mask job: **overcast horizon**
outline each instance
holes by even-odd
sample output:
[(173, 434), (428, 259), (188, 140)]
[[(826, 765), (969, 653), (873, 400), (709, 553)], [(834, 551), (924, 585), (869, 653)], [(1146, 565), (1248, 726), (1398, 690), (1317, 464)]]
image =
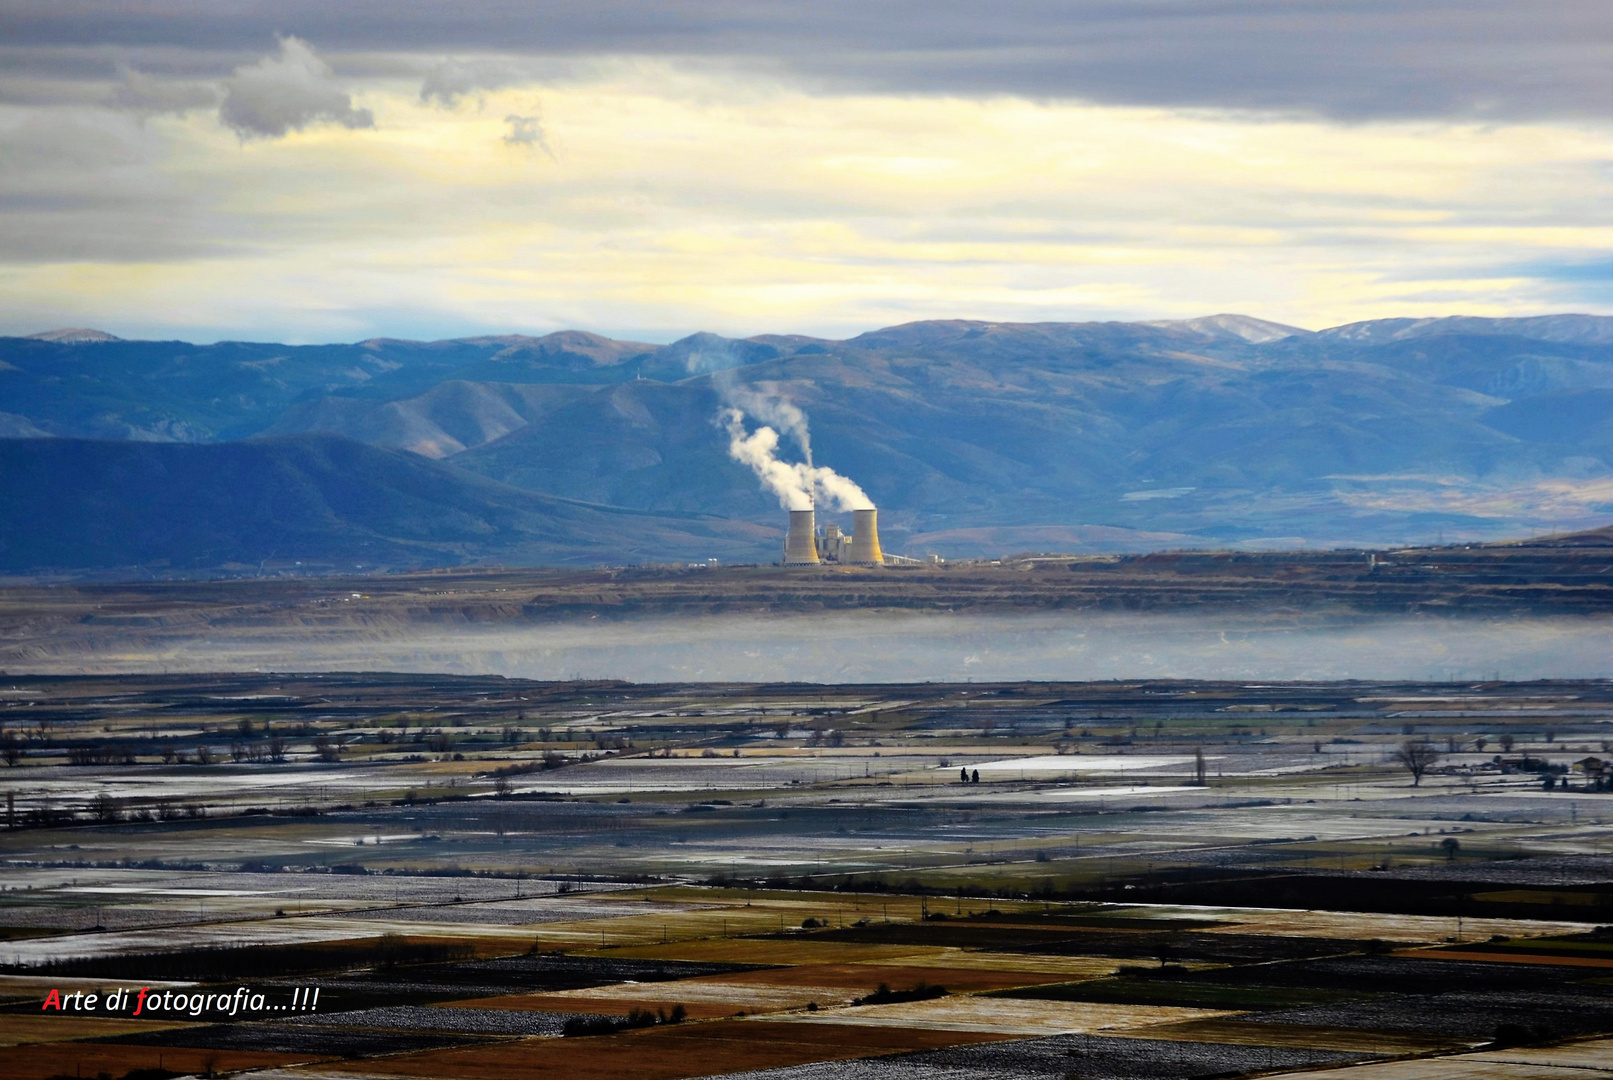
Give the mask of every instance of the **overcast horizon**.
[(1049, 5), (739, 5), (717, 0), (668, 5), (487, 2), (442, 9), (153, 0), (142, 5), (85, 0), (44, 6), (0, 1), (0, 291), (4, 334), (86, 325), (130, 338), (323, 342), (580, 329), (658, 343), (701, 329), (738, 337), (775, 331), (835, 338), (927, 317), (1030, 321), (1147, 320), (1236, 312), (1312, 329), (1389, 316), (1613, 314), (1613, 130), (1610, 22), (1591, 1), (1516, 6), (1488, 0), (1431, 3), (1410, 11), (1377, 0)]

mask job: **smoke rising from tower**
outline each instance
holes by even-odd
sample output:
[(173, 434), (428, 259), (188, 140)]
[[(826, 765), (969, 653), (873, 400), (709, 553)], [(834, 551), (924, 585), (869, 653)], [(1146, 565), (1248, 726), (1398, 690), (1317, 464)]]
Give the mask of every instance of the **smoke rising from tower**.
[(797, 408), (785, 402), (775, 402), (775, 406), (787, 406), (788, 412), (774, 414), (798, 418), (798, 430), (791, 433), (808, 457), (805, 463), (785, 462), (778, 458), (779, 432), (772, 427), (761, 425), (753, 432), (746, 432), (744, 411), (736, 407), (725, 408), (718, 417), (730, 438), (729, 453), (733, 459), (751, 468), (767, 491), (775, 495), (784, 509), (794, 511), (809, 510), (818, 505), (845, 511), (873, 509), (873, 503), (858, 485), (827, 467), (811, 464), (805, 417)]
[(809, 429), (805, 413), (792, 403), (779, 397), (753, 391), (748, 388), (734, 385), (731, 378), (714, 380), (728, 403), (745, 414), (791, 438), (798, 446), (807, 465), (814, 464)]

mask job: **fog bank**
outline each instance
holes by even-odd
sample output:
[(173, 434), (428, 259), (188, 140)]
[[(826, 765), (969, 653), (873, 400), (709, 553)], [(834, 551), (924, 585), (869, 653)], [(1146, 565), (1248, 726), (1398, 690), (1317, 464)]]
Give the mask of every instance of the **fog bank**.
[(1256, 680), (1455, 680), (1613, 677), (1613, 619), (1447, 619), (1423, 617), (1341, 622), (1311, 616), (1286, 620), (1092, 613), (992, 617), (874, 613), (824, 616), (738, 616), (460, 628), (428, 626), (375, 629), (240, 628), (193, 636), (96, 642), (92, 649), (41, 647), (25, 662), (8, 664), (11, 673), (169, 673), (234, 670), (363, 670), (501, 675), (539, 679), (607, 678), (634, 681), (768, 681), (851, 682), (1081, 680), (1160, 678)]

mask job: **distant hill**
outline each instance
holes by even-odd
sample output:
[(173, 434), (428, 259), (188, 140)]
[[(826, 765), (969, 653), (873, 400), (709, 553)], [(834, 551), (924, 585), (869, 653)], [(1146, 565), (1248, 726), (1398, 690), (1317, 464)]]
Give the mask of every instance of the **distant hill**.
[(1497, 335), (1545, 341), (1602, 345), (1613, 344), (1613, 317), (1563, 314), (1521, 318), (1450, 317), (1415, 319), (1386, 319), (1350, 324), (1321, 331), (1324, 336), (1337, 339), (1376, 344), (1396, 340), (1407, 340), (1448, 335)]
[(30, 339), (69, 344), (109, 342), (115, 342), (125, 340), (102, 331), (86, 328), (63, 328), (29, 335)]
[(1184, 330), (1200, 334), (1210, 338), (1231, 336), (1250, 343), (1259, 344), (1296, 336), (1309, 336), (1311, 332), (1300, 328), (1236, 314), (1220, 314), (1187, 320), (1157, 321), (1141, 324), (1171, 329)]
[(715, 519), (644, 514), (582, 504), (511, 488), (410, 455), (331, 436), (295, 436), (213, 445), (194, 445), (61, 439), (0, 441), (0, 572), (13, 574), (126, 567), (164, 573), (230, 569), (374, 570), (503, 560), (523, 564), (594, 564), (717, 558), (748, 561), (771, 557), (782, 535), (778, 530)]
[[(1498, 538), (1550, 525), (1518, 507), (1524, 497), (1550, 502), (1584, 489), (1579, 521), (1613, 511), (1596, 478), (1613, 474), (1613, 444), (1604, 431), (1600, 386), (1613, 386), (1613, 347), (1491, 334), (1448, 334), (1364, 344), (1302, 333), (1254, 343), (1220, 325), (997, 324), (962, 322), (912, 323), (750, 364), (726, 376), (728, 384), (780, 393), (809, 413), (817, 457), (856, 478), (874, 497), (893, 545), (956, 555), (1040, 548), (1060, 529), (1104, 527), (1107, 540), (1076, 551), (1246, 542), (1390, 544), (1441, 537)], [(636, 381), (569, 397), (528, 425), (450, 459), (455, 465), (522, 486), (615, 504), (715, 512), (762, 521), (778, 513), (710, 431), (724, 385), (704, 375), (671, 385)], [(1570, 424), (1534, 418), (1535, 403)], [(1548, 477), (1562, 477), (1559, 489), (1536, 488)]]
[(439, 462), (452, 473), (532, 492), (660, 514), (712, 514), (774, 528), (780, 510), (732, 460), (713, 418), (735, 394), (780, 395), (808, 412), (817, 458), (856, 479), (878, 502), (889, 548), (955, 556), (1037, 549), (1064, 537), (1080, 551), (1228, 544), (1390, 544), (1458, 538), (1483, 541), (1604, 524), (1613, 514), (1613, 319), (1589, 315), (1379, 320), (1315, 332), (1238, 314), (1148, 323), (1011, 323), (939, 319), (880, 329), (841, 342), (788, 334), (736, 339), (701, 333), (664, 346), (569, 331), (538, 337), (499, 335), (430, 343), (380, 339), (338, 346), (0, 338), (0, 439), (47, 436), (215, 444), (268, 435), (332, 434)]

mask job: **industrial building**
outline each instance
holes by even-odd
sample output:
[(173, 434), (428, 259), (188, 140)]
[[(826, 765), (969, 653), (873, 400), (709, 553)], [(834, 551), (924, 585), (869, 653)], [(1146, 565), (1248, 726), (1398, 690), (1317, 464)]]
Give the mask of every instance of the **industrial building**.
[(871, 566), (882, 566), (886, 562), (879, 543), (877, 528), (877, 509), (853, 510), (853, 528), (850, 536), (845, 535), (838, 524), (828, 523), (821, 534), (816, 531), (814, 510), (789, 510), (789, 529), (785, 542), (783, 565), (810, 565), (829, 563)]

